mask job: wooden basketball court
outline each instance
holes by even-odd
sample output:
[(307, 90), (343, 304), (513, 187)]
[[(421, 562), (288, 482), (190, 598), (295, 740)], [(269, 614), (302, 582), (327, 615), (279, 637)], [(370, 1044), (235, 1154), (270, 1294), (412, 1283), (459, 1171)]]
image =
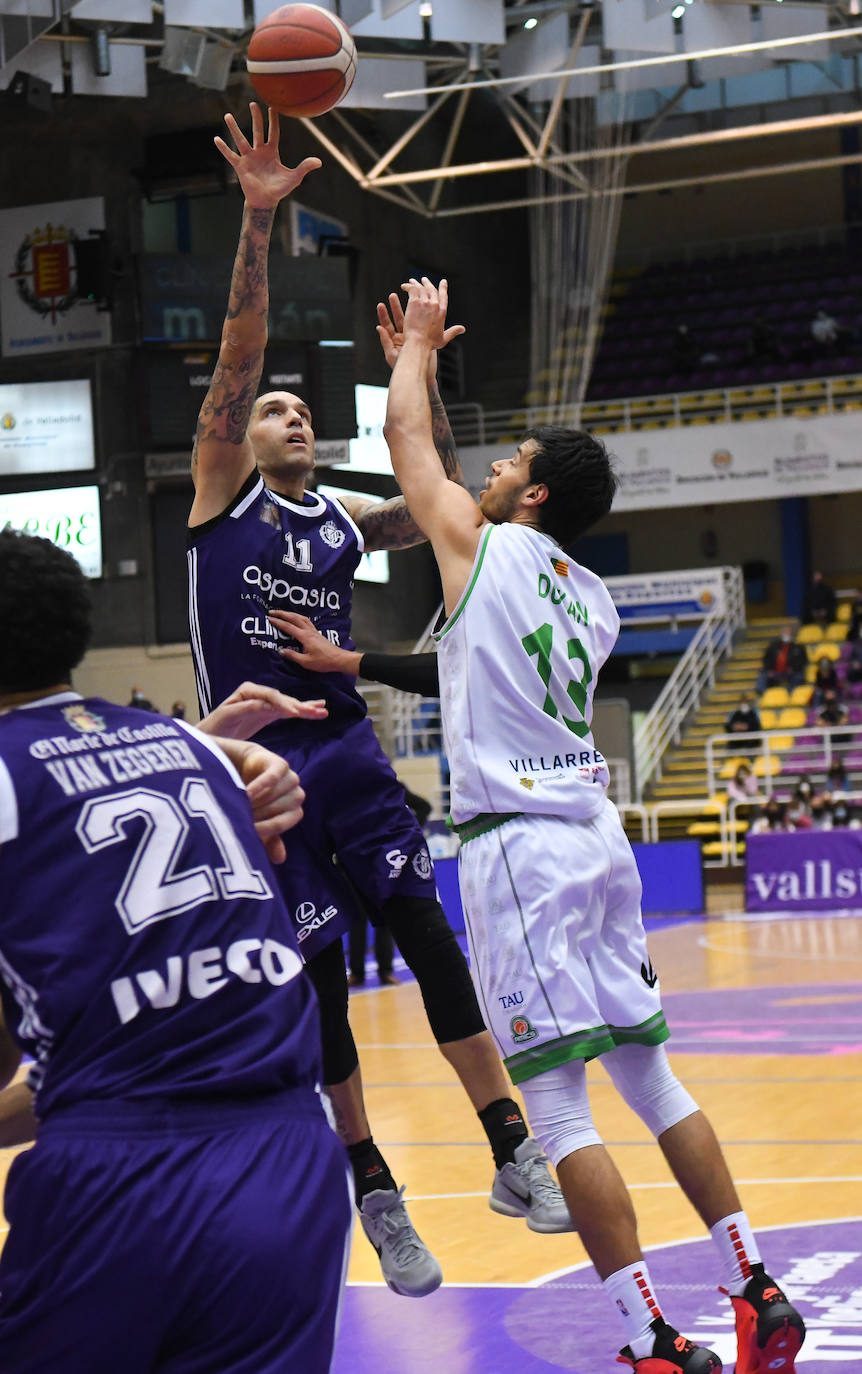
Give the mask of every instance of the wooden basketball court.
[[(796, 1294), (810, 1331), (797, 1365), (807, 1373), (862, 1361), (862, 916), (814, 916), (793, 918), (718, 917), (654, 922), (649, 941), (673, 1035), (668, 1047), (678, 1073), (714, 1122), (771, 1272)], [(612, 1369), (622, 1337), (576, 1235), (542, 1236), (488, 1208), (493, 1163), (483, 1133), (465, 1095), (431, 1039), (415, 983), (378, 989), (371, 971), (366, 988), (352, 995), (351, 1018), (360, 1053), (371, 1125), (398, 1183), (406, 1184), (411, 1218), (444, 1267), (444, 1288), (424, 1300), (401, 1299), (384, 1288), (374, 1252), (357, 1227), (335, 1370), (339, 1374), (425, 1374), (549, 1374), (556, 1369), (591, 1374)], [(699, 1340), (711, 1339), (732, 1370), (730, 1305), (715, 1290), (721, 1279), (698, 1220), (673, 1182), (661, 1154), (641, 1123), (619, 1099), (599, 1064), (590, 1065), (589, 1076), (596, 1123), (630, 1186), (652, 1269), (666, 1316)], [(0, 1178), (16, 1152), (0, 1150)]]

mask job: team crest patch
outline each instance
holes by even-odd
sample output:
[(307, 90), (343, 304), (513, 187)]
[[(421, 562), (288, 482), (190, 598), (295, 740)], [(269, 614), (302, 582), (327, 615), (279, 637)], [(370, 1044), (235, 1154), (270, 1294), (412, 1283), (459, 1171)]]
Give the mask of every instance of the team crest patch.
[(105, 731), (106, 727), (105, 720), (99, 715), (89, 710), (81, 704), (68, 705), (62, 709), (62, 714), (68, 724), (82, 733), (100, 733)]
[(417, 876), (421, 879), (429, 879), (432, 874), (432, 867), (430, 857), (427, 849), (422, 849), (413, 857), (412, 864), (414, 870)]
[(567, 578), (569, 574), (569, 564), (565, 561), (551, 556), (550, 559), (551, 564), (557, 574)]
[(535, 780), (522, 777), (519, 779), (520, 785), (530, 792), (533, 789)]
[(521, 1043), (532, 1040), (538, 1037), (538, 1032), (532, 1025), (528, 1018), (521, 1015), (512, 1018), (510, 1022), (510, 1027), (514, 1043)]
[(328, 546), (335, 549), (341, 546), (345, 540), (345, 533), (336, 523), (331, 520), (327, 520), (320, 528), (320, 533), (321, 537)]

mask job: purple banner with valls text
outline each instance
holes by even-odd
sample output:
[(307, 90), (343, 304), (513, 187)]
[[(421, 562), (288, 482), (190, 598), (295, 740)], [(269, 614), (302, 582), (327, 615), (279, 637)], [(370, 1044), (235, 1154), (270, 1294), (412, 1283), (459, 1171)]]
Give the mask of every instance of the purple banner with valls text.
[(790, 833), (767, 833), (746, 837), (746, 911), (862, 910), (862, 830), (837, 829), (829, 831), (798, 831)]

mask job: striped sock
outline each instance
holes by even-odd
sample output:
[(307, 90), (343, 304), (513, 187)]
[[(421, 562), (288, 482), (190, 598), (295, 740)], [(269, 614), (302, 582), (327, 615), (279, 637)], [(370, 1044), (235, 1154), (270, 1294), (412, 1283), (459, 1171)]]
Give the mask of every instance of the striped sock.
[(747, 1217), (743, 1211), (724, 1218), (710, 1228), (710, 1232), (719, 1249), (728, 1291), (731, 1296), (741, 1296), (745, 1287), (752, 1275), (752, 1265), (760, 1263), (760, 1254)]
[(611, 1274), (603, 1281), (603, 1285), (621, 1316), (626, 1330), (627, 1343), (638, 1360), (652, 1353), (655, 1336), (650, 1324), (662, 1314), (652, 1291), (652, 1284), (645, 1261), (641, 1260)]

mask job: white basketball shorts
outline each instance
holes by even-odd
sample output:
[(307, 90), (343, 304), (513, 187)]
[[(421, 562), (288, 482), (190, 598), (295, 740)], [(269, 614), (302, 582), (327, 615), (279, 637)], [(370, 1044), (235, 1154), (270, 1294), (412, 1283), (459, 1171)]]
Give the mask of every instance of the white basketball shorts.
[(591, 1059), (623, 1043), (657, 1044), (669, 1038), (657, 980), (649, 958), (640, 905), (642, 887), (635, 860), (615, 807), (608, 799), (595, 817), (587, 821), (536, 815), (519, 815), (462, 843), (459, 872), (474, 984), (485, 1019), (514, 1084), (574, 1059)]

